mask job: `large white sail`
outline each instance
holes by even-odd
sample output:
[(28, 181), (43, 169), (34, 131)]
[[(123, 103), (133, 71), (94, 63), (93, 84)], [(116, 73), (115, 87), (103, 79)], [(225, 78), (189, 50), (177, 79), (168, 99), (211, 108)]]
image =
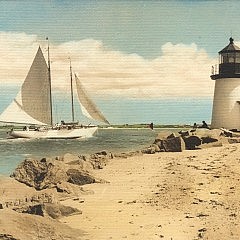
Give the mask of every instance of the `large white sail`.
[(0, 121), (3, 122), (15, 123), (32, 124), (44, 125), (51, 124), (51, 116), (50, 93), (50, 87), (48, 67), (42, 52), (40, 46), (29, 71), (20, 91), (17, 96), (9, 106), (5, 110), (0, 116)]
[(76, 82), (77, 90), (78, 97), (82, 112), (86, 117), (99, 121), (104, 123), (109, 124), (109, 123), (102, 113), (97, 109), (97, 107), (89, 97), (88, 97), (84, 88), (77, 76), (75, 73), (75, 78)]

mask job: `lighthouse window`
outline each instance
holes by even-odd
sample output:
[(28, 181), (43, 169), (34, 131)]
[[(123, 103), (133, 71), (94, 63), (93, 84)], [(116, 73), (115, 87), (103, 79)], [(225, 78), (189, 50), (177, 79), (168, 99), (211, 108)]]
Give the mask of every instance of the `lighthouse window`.
[(236, 63), (240, 63), (240, 53), (237, 52), (236, 55), (236, 60), (235, 61)]
[(234, 63), (235, 54), (233, 53), (229, 53), (228, 55), (228, 59), (229, 63)]
[(228, 57), (226, 53), (222, 54), (222, 63), (228, 63)]
[[(235, 61), (235, 53), (224, 53), (223, 52), (222, 57), (221, 61), (222, 59), (222, 63), (234, 63)], [(240, 54), (239, 56), (239, 62), (240, 60)]]

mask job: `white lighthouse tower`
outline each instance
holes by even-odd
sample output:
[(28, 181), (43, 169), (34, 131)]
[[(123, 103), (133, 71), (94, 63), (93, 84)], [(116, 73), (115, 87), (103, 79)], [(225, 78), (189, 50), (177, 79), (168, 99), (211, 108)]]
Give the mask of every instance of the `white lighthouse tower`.
[(214, 68), (211, 77), (211, 79), (215, 80), (215, 87), (213, 105), (212, 117), (211, 128), (220, 128), (235, 129), (240, 130), (240, 48), (233, 43), (233, 38), (230, 38), (230, 43), (223, 49), (219, 53), (219, 64), (218, 71)]

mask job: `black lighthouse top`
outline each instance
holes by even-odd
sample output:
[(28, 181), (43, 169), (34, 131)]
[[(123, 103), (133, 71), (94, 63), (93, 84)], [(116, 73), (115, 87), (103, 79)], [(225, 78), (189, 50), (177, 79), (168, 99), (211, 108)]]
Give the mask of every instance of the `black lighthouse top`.
[(234, 40), (232, 37), (229, 39), (230, 43), (227, 46), (220, 51), (219, 52), (219, 61), (218, 72), (217, 74), (216, 69), (213, 71), (213, 75), (211, 75), (211, 78), (214, 80), (222, 78), (240, 78), (240, 48), (234, 44)]

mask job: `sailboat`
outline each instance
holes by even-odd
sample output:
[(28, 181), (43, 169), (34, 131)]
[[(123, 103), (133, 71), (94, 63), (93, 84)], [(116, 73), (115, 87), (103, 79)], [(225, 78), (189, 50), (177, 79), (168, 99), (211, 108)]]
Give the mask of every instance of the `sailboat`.
[[(52, 97), (50, 62), (49, 51), (49, 43), (48, 45), (48, 65), (46, 62), (40, 46), (39, 47), (32, 64), (19, 92), (16, 97), (8, 107), (4, 110), (0, 116), (0, 122), (22, 124), (27, 125), (21, 130), (16, 130), (12, 129), (7, 133), (14, 138), (35, 138), (58, 139), (64, 139), (85, 138), (92, 137), (95, 132), (97, 131), (98, 127), (89, 125), (85, 126), (79, 124), (75, 122), (74, 115), (73, 78), (71, 62), (70, 60), (71, 95), (72, 115), (72, 122), (68, 123), (61, 121), (61, 124), (53, 124)], [(76, 90), (80, 106), (83, 114), (89, 118), (108, 124), (110, 124), (94, 103), (88, 96), (82, 84), (75, 73)]]

